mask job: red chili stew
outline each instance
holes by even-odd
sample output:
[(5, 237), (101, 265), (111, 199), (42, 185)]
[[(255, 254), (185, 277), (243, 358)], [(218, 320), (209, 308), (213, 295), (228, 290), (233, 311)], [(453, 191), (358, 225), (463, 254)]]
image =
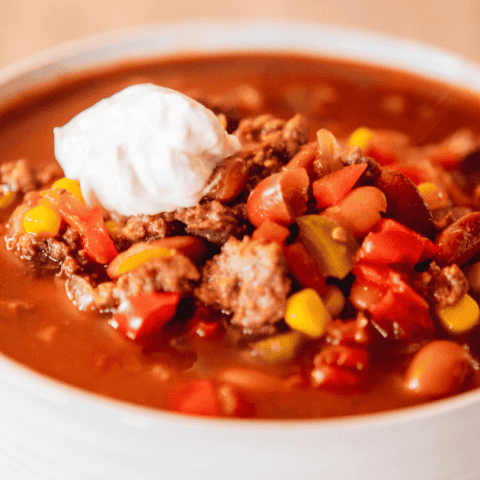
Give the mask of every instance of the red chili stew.
[[(477, 185), (480, 172), (480, 101), (467, 92), (396, 71), (311, 57), (254, 54), (204, 57), (133, 64), (59, 80), (2, 108), (0, 138), (0, 212), (1, 227), (0, 351), (32, 369), (83, 389), (141, 405), (197, 415), (266, 418), (319, 418), (383, 411), (440, 399), (479, 387), (480, 346), (480, 189)], [(182, 91), (210, 107), (242, 143), (242, 149), (215, 169), (216, 187), (196, 206), (171, 212), (127, 217), (85, 206), (77, 183), (64, 177), (53, 155), (53, 130), (99, 100), (131, 84), (151, 82)]]

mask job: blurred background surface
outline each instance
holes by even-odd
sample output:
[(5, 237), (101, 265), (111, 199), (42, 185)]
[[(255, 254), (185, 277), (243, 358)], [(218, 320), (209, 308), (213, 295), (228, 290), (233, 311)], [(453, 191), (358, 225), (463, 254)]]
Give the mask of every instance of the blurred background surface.
[(312, 21), (377, 31), (421, 41), (449, 50), (480, 63), (480, 0), (404, 0), (400, 1), (358, 0), (244, 0), (236, 2), (228, 2), (224, 0), (23, 0), (0, 0), (0, 68), (42, 49), (91, 34), (134, 25), (161, 22), (170, 22), (184, 19), (221, 18), (235, 19), (250, 18), (273, 18)]

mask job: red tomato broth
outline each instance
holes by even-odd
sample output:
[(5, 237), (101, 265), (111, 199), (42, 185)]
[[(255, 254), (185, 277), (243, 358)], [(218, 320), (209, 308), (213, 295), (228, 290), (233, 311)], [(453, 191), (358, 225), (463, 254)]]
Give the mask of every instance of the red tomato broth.
[[(250, 85), (263, 95), (262, 105), (240, 104), (239, 111), (247, 116), (269, 112), (287, 119), (299, 110), (308, 117), (312, 140), (318, 127), (327, 128), (340, 137), (348, 134), (361, 125), (399, 129), (410, 135), (414, 143), (428, 143), (439, 140), (461, 127), (473, 128), (480, 123), (480, 102), (469, 94), (438, 83), (383, 69), (309, 57), (262, 55), (237, 56), (233, 55), (127, 65), (77, 78), (65, 78), (42, 90), (20, 99), (15, 107), (1, 112), (0, 150), (2, 154), (2, 163), (24, 157), (39, 166), (53, 161), (53, 127), (66, 123), (72, 116), (104, 97), (130, 84), (150, 81), (202, 97), (235, 95), (238, 85)], [(143, 342), (134, 342), (122, 336), (107, 323), (112, 315), (79, 312), (66, 297), (62, 279), (35, 271), (6, 250), (1, 241), (0, 260), (3, 282), (0, 291), (0, 350), (22, 364), (67, 383), (107, 396), (156, 408), (171, 407), (170, 390), (179, 391), (178, 385), (204, 378), (220, 378), (230, 368), (251, 368), (254, 384), (256, 371), (303, 385), (302, 364), (267, 364), (249, 358), (235, 346), (246, 342), (235, 329), (227, 327), (227, 331), (206, 339), (185, 332), (181, 320), (182, 314), (191, 317), (188, 305), (180, 304), (178, 318), (168, 325), (162, 338)], [(261, 387), (261, 376), (257, 388), (234, 386), (254, 409), (247, 414), (262, 418), (316, 418), (365, 413), (398, 408), (426, 401), (405, 391), (402, 383), (409, 357), (397, 357), (375, 349), (372, 364), (365, 381), (357, 390), (294, 388), (283, 391), (273, 391)], [(397, 94), (404, 95), (406, 110), (394, 114), (382, 108), (382, 100)], [(469, 344), (477, 358), (480, 352), (480, 335), (477, 328), (469, 337)], [(0, 209), (1, 221), (5, 222), (14, 207)], [(212, 320), (223, 324), (223, 315), (215, 313)], [(463, 390), (474, 387), (472, 379), (463, 386)], [(317, 91), (316, 103), (312, 99), (311, 91)]]

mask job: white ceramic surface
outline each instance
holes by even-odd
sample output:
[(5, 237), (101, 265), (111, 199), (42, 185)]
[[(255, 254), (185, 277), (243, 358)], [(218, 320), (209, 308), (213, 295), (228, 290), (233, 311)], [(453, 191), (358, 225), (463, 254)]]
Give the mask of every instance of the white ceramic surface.
[[(405, 480), (470, 480), (480, 478), (480, 390), (431, 404), (390, 413), (325, 421), (300, 421), (284, 422), (217, 420), (194, 418), (136, 407), (88, 394), (32, 372), (0, 356), (0, 478), (11, 480), (181, 480), (252, 479)], [(93, 37), (53, 49), (26, 59), (0, 72), (0, 101), (6, 102), (20, 92), (60, 75), (124, 59), (199, 51), (265, 50), (315, 53), (396, 67), (463, 86), (480, 95), (480, 68), (468, 62), (424, 45), (363, 32), (348, 31), (319, 25), (271, 22), (251, 23), (215, 23), (150, 26), (124, 30)]]

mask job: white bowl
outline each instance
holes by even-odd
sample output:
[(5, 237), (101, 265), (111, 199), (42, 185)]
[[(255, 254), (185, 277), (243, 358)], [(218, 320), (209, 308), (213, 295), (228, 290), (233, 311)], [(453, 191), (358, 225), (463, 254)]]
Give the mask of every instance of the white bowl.
[[(0, 355), (0, 477), (10, 480), (53, 480), (240, 479), (417, 480), (452, 480), (480, 478), (480, 390), (422, 406), (387, 413), (330, 420), (304, 421), (262, 421), (195, 418), (133, 406), (84, 392), (42, 376)], [(47, 51), (21, 61), (0, 72), (0, 101), (6, 102), (22, 92), (65, 73), (141, 57), (169, 55), (195, 51), (288, 51), (313, 53), (399, 68), (470, 89), (473, 95), (480, 95), (480, 67), (449, 54), (421, 44), (378, 35), (317, 25), (261, 21), (241, 23), (187, 23), (128, 29), (92, 37)]]

